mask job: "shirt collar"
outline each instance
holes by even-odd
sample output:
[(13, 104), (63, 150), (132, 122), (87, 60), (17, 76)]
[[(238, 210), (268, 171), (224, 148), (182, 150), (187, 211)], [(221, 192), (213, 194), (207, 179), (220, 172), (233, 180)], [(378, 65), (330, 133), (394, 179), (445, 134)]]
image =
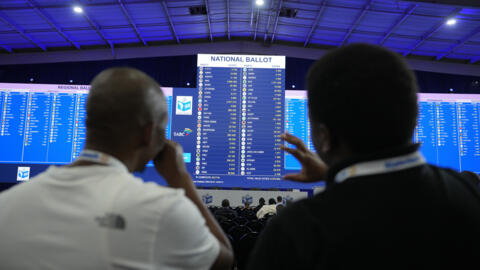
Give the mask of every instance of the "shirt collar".
[(84, 149), (81, 153), (77, 159), (78, 162), (80, 160), (93, 162), (120, 169), (123, 171), (128, 171), (128, 170), (124, 163), (112, 156), (102, 152), (90, 149)]
[(367, 154), (357, 155), (332, 165), (327, 172), (326, 183), (328, 187), (333, 184), (338, 173), (344, 169), (353, 165), (369, 161), (373, 161), (392, 158), (399, 156), (403, 156), (417, 152), (419, 148), (419, 144), (409, 144), (411, 145), (401, 147), (391, 148), (376, 152)]

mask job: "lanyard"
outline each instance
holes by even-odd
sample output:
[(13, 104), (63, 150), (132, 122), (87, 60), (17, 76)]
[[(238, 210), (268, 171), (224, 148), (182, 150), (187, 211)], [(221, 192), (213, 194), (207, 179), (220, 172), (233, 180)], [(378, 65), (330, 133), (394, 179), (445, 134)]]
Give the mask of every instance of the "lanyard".
[(425, 159), (419, 151), (402, 156), (398, 156), (391, 158), (358, 163), (343, 169), (338, 173), (336, 175), (334, 179), (336, 183), (340, 183), (344, 181), (348, 178), (369, 175), (385, 173), (397, 171), (418, 166), (422, 165), (426, 163)]
[(125, 165), (119, 160), (112, 156), (95, 150), (85, 149), (81, 152), (81, 153), (77, 159), (78, 160), (88, 161), (98, 163), (105, 165), (114, 167), (121, 168), (127, 171), (127, 169)]

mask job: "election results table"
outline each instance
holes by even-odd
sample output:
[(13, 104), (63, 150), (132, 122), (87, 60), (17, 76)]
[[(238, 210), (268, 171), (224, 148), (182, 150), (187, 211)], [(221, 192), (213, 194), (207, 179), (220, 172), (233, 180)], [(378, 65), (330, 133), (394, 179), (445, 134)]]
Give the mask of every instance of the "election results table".
[[(0, 83), (0, 182), (7, 182), (24, 181), (44, 170), (50, 165), (57, 165), (68, 164), (75, 160), (83, 149), (86, 137), (85, 121), (86, 117), (86, 103), (90, 85), (64, 85), (42, 84), (16, 84)], [(170, 113), (172, 100), (172, 88), (162, 88), (166, 98)], [(170, 135), (170, 121), (165, 129), (168, 138)]]
[(480, 95), (464, 94), (435, 94), (419, 93), (419, 110), (418, 125), (414, 133), (414, 142), (421, 143), (421, 151), (429, 163), (462, 171), (466, 170), (480, 173), (480, 134), (479, 130), (480, 108)]
[(198, 54), (197, 84), (198, 92), (195, 156), (195, 169), (193, 173), (196, 181), (205, 183), (226, 182), (244, 185), (257, 181), (280, 180), (282, 175), (283, 155), (280, 149), (281, 142), (279, 136), (284, 131), (284, 116), (283, 112), (284, 100), (285, 56)]
[[(420, 150), (428, 162), (432, 164), (461, 171), (467, 170), (480, 174), (480, 95), (470, 94), (442, 94), (418, 93), (419, 113), (416, 127), (413, 136), (413, 143), (420, 143)], [(310, 136), (310, 124), (308, 120), (307, 92), (300, 90), (296, 91), (286, 90), (285, 105), (285, 119), (286, 131), (302, 139), (310, 150), (314, 151)], [(292, 155), (285, 153), (285, 170), (299, 170), (301, 166)]]
[(0, 161), (15, 163), (69, 163), (77, 157), (82, 149), (85, 139), (85, 104), (89, 86), (59, 85), (19, 85), (11, 84), (0, 89), (0, 149)]

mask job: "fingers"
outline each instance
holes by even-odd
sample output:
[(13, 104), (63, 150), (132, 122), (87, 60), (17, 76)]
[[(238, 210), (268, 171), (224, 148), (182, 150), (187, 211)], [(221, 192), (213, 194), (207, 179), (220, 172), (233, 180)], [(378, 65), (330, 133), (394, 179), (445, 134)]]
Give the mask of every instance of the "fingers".
[(290, 148), (283, 145), (281, 145), (280, 148), (285, 151), (293, 155), (294, 157), (300, 161), (302, 160), (304, 156), (303, 154), (304, 153), (298, 150), (300, 149)]
[(176, 142), (172, 140), (168, 140), (167, 138), (166, 143), (166, 147), (171, 148), (169, 149), (174, 149), (172, 150), (179, 152), (177, 151), (183, 152), (183, 149), (181, 145)]
[(182, 153), (182, 147), (177, 143), (171, 140), (166, 139), (164, 145), (162, 149), (153, 160), (155, 164), (159, 163), (167, 159), (174, 157), (178, 152)]
[(295, 136), (288, 133), (285, 133), (280, 135), (280, 138), (285, 141), (289, 143), (294, 145), (298, 149), (301, 151), (307, 151), (307, 147), (305, 145), (302, 140)]

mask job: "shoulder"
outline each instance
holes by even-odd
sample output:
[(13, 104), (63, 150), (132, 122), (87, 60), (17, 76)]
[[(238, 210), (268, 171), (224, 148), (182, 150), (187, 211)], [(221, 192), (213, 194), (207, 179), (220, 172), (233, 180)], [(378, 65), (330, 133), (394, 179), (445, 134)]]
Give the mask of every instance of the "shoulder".
[(430, 181), (434, 181), (441, 185), (445, 188), (447, 193), (453, 195), (457, 193), (462, 193), (465, 195), (469, 194), (480, 199), (480, 179), (478, 175), (472, 172), (468, 171), (458, 172), (454, 170), (446, 168), (441, 168), (433, 165), (429, 165), (424, 167), (424, 174)]
[[(269, 222), (267, 228), (281, 233), (288, 237), (296, 238), (296, 237), (304, 235), (309, 235), (313, 237), (321, 232), (321, 228), (324, 226), (323, 222), (325, 213), (324, 209), (326, 209), (325, 205), (327, 204), (323, 194), (318, 194), (312, 197), (300, 200), (282, 209), (278, 215), (272, 218)], [(298, 241), (307, 241), (302, 238)]]
[(313, 204), (318, 198), (315, 197), (295, 202), (287, 207), (276, 216), (269, 219), (265, 228), (262, 232), (253, 252), (252, 253), (248, 269), (272, 269), (276, 268), (283, 269), (309, 269), (319, 257), (322, 253), (318, 251), (319, 247), (323, 246), (324, 232), (324, 226), (314, 213), (315, 209)]
[(143, 180), (133, 177), (132, 181), (126, 181), (117, 192), (114, 197), (114, 203), (118, 208), (129, 209), (136, 211), (144, 210), (153, 212), (159, 214), (166, 211), (171, 207), (180, 203), (183, 203), (188, 200), (184, 194), (184, 190), (161, 186), (152, 182), (143, 182)]
[(18, 183), (6, 190), (0, 193), (0, 201), (5, 200), (22, 200), (29, 199), (38, 194), (39, 189), (43, 184), (49, 177), (47, 173), (48, 171), (43, 172), (32, 178), (27, 182), (22, 182)]

